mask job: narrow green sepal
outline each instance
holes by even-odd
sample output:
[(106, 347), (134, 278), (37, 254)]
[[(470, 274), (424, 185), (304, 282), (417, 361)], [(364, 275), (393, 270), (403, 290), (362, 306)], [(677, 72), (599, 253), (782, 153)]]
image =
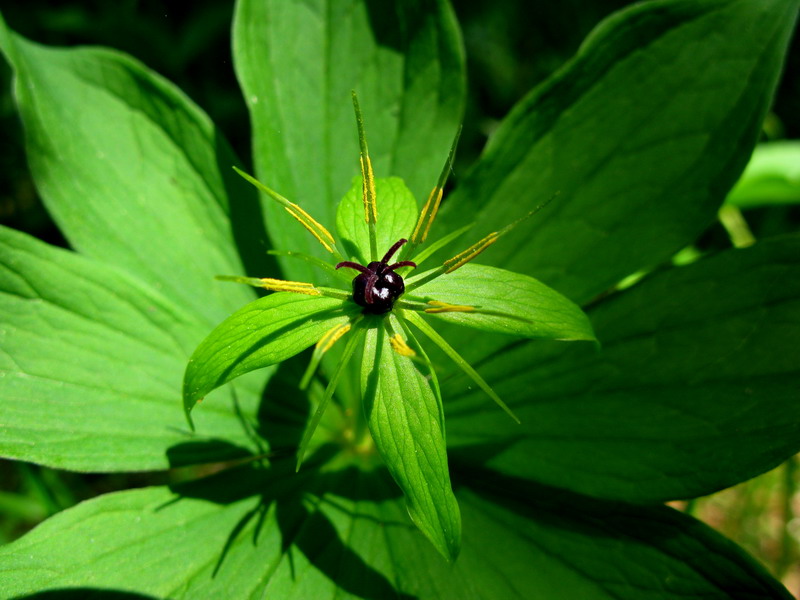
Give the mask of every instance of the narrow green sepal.
[(502, 409), (518, 424), (522, 424), (520, 420), (498, 395), (494, 391), (484, 379), (475, 371), (473, 367), (456, 352), (419, 314), (409, 311), (404, 311), (403, 316), (424, 334), (450, 357), (463, 372), (467, 375)]

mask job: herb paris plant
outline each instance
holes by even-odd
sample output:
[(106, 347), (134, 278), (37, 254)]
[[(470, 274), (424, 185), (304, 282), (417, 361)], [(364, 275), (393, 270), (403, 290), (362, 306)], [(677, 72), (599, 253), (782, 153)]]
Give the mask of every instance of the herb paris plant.
[[(0, 452), (4, 458), (82, 472), (159, 472), (147, 487), (106, 494), (64, 510), (0, 551), (0, 597), (95, 595), (170, 598), (412, 598), (444, 600), (526, 598), (759, 598), (791, 598), (787, 590), (741, 549), (691, 516), (664, 506), (664, 501), (705, 495), (760, 474), (800, 450), (797, 343), (800, 332), (800, 241), (794, 234), (673, 266), (671, 257), (707, 230), (756, 142), (777, 84), (798, 10), (797, 0), (659, 0), (636, 3), (599, 24), (572, 59), (524, 97), (500, 123), (474, 167), (462, 170), (430, 233), (442, 238), (412, 250), (420, 200), (436, 179), (461, 121), (468, 139), (478, 134), (475, 120), (465, 118), (465, 64), (458, 25), (447, 0), (325, 1), (237, 0), (233, 33), (234, 63), (252, 121), (253, 173), (303, 207), (266, 198), (229, 168), (239, 161), (204, 112), (176, 87), (125, 54), (97, 48), (51, 48), (27, 40), (0, 23), (0, 50), (11, 65), (32, 177), (72, 250), (56, 248), (19, 232), (0, 227)], [(471, 312), (427, 312), (401, 306), (432, 301), (511, 312), (524, 309), (512, 293), (518, 273), (535, 277), (586, 309), (601, 346), (526, 339), (542, 321)], [(192, 413), (197, 432), (189, 432), (179, 400), (187, 361), (204, 337), (234, 312), (241, 325), (221, 342), (214, 359), (241, 358), (207, 385), (232, 377)], [(390, 261), (414, 260), (420, 268), (398, 268), (407, 289), (388, 314), (368, 315), (350, 298), (355, 271), (334, 266), (348, 259), (366, 266), (403, 238), (410, 239)], [(379, 213), (372, 252), (360, 181), (349, 189), (359, 148), (349, 98), (352, 88), (361, 92), (375, 171), (398, 176), (374, 181)], [(522, 222), (473, 262), (419, 285), (457, 251), (434, 245), (468, 234), (484, 241), (560, 191), (548, 209)], [(514, 424), (437, 345), (416, 345), (419, 326), (447, 340), (521, 419)], [(265, 275), (306, 284), (256, 300), (256, 289), (216, 282), (219, 273)], [(407, 518), (410, 505), (449, 553), (459, 540), (444, 525), (461, 516), (463, 534), (459, 559), (449, 565)], [(294, 455), (333, 378), (337, 390), (319, 424), (299, 473)], [(363, 388), (375, 443), (397, 457), (380, 461), (355, 417)], [(385, 465), (408, 466), (405, 496)], [(305, 378), (305, 361), (284, 358), (318, 342)], [(411, 359), (392, 349), (395, 332), (418, 354)], [(411, 446), (399, 432), (427, 426)], [(616, 283), (636, 272), (647, 275), (623, 290)], [(336, 288), (342, 298), (296, 292)], [(337, 224), (329, 240), (314, 224)], [(266, 361), (284, 363), (249, 373)], [(336, 371), (349, 353), (351, 368)]]
[[(448, 286), (449, 275), (465, 267), (468, 279), (472, 271), (467, 264), (519, 224), (521, 220), (487, 236), (430, 271), (409, 280), (408, 291), (397, 269), (417, 267), (428, 256), (411, 254), (425, 242), (440, 205), (455, 153), (457, 135), (441, 174), (420, 213), (413, 231), (403, 232), (397, 212), (413, 210), (417, 203), (399, 180), (393, 183), (401, 192), (389, 208), (394, 214), (381, 238), (410, 235), (407, 253), (417, 260), (389, 261), (408, 241), (402, 236), (378, 261), (379, 199), (356, 92), (352, 93), (359, 139), (364, 231), (339, 230), (340, 236), (359, 254), (368, 249), (369, 265), (343, 259), (333, 236), (305, 210), (243, 172), (237, 171), (291, 214), (338, 261), (335, 270), (345, 267), (359, 272), (352, 280), (352, 293), (302, 282), (221, 275), (222, 280), (246, 283), (276, 293), (248, 305), (219, 325), (196, 349), (187, 366), (184, 382), (184, 407), (187, 412), (210, 391), (242, 374), (285, 360), (304, 349), (315, 336), (319, 338), (303, 383), (305, 388), (322, 357), (341, 337), (351, 335), (299, 446), (297, 462), (298, 471), (311, 439), (360, 340), (367, 337), (362, 359), (363, 410), (378, 451), (406, 497), (411, 518), (446, 558), (453, 560), (459, 552), (461, 532), (460, 517), (447, 470), (442, 399), (433, 366), (424, 351), (417, 354), (418, 342), (408, 326), (412, 324), (447, 355), (518, 424), (517, 417), (474, 369), (423, 319), (422, 314), (444, 316), (454, 312), (467, 317), (457, 322), (463, 325), (519, 336), (569, 340), (595, 340), (588, 319), (574, 303), (530, 277), (491, 267), (476, 267), (474, 285), (457, 278)], [(353, 202), (342, 202), (338, 222), (354, 222)], [(253, 326), (255, 309), (269, 315), (261, 327)], [(426, 296), (426, 285), (438, 280), (436, 297)], [(472, 299), (468, 305), (450, 302), (452, 295)], [(349, 439), (348, 446), (363, 445), (362, 439)], [(423, 364), (423, 373), (412, 363), (414, 357)], [(486, 295), (486, 281), (496, 289)]]

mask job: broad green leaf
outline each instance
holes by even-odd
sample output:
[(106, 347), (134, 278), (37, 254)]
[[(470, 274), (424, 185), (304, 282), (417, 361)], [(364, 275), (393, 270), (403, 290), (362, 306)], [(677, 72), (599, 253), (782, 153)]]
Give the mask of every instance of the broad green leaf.
[(8, 598), (50, 590), (113, 591), (144, 594), (160, 598), (276, 598), (292, 600), (327, 597), (418, 600), (475, 600), (491, 598), (587, 598), (606, 600), (693, 598), (728, 600), (792, 599), (790, 594), (738, 548), (697, 521), (666, 507), (642, 508), (586, 500), (550, 490), (519, 488), (514, 481), (499, 480), (493, 493), (462, 488), (459, 495), (464, 517), (464, 542), (461, 556), (452, 566), (444, 562), (407, 521), (403, 504), (384, 470), (292, 473), (291, 460), (267, 470), (248, 466), (172, 489), (157, 487), (106, 495), (62, 512), (16, 542), (0, 549), (0, 577)]
[(589, 313), (602, 346), (600, 354), (588, 346), (536, 342), (508, 347), (478, 366), (482, 374), (522, 420), (521, 428), (489, 408), (479, 393), (466, 391), (466, 380), (443, 382), (443, 395), (448, 401), (448, 440), (454, 460), (481, 462), (498, 471), (598, 497), (648, 502), (704, 495), (762, 473), (800, 450), (800, 407), (797, 383), (800, 370), (796, 343), (800, 336), (800, 237), (791, 237), (726, 252), (685, 266), (657, 272), (640, 283), (595, 305)]
[(367, 331), (362, 366), (361, 384), (364, 396), (364, 408), (372, 438), (389, 471), (405, 495), (408, 512), (414, 522), (444, 557), (451, 561), (458, 556), (461, 540), (461, 521), (458, 506), (452, 491), (448, 469), (442, 407), (426, 379), (409, 357), (400, 355), (392, 349), (388, 332), (380, 323)]
[[(412, 231), (418, 215), (417, 203), (403, 181), (396, 177), (376, 179), (376, 189), (378, 213), (377, 232), (378, 260), (401, 238), (408, 238)], [(360, 176), (353, 179), (351, 187), (338, 206), (336, 217), (337, 230), (342, 242), (342, 251), (352, 259), (365, 265), (370, 261), (369, 236), (362, 198), (362, 181)], [(394, 258), (399, 261), (399, 251)]]
[(284, 361), (314, 344), (331, 328), (347, 322), (358, 307), (335, 298), (278, 292), (249, 303), (217, 326), (197, 347), (191, 357), (185, 371), (183, 389), (184, 407), (187, 413), (212, 390), (244, 374)]
[[(350, 187), (352, 177), (360, 173), (357, 134), (350, 91), (354, 89), (359, 96), (376, 177), (394, 175), (403, 178), (416, 198), (425, 198), (436, 181), (463, 112), (465, 91), (464, 62), (459, 31), (452, 10), (447, 2), (427, 0), (419, 3), (391, 0), (379, 3), (314, 0), (307, 2), (285, 2), (281, 0), (239, 0), (234, 23), (234, 62), (252, 118), (256, 174), (262, 182), (308, 210), (321, 224), (333, 224), (337, 203)], [(267, 205), (269, 235), (277, 248), (323, 256), (315, 242), (297, 234), (286, 212)], [(313, 275), (308, 265), (281, 260), (288, 277), (304, 281)]]
[(773, 94), (799, 7), (796, 0), (669, 0), (637, 3), (600, 24), (571, 61), (519, 103), (498, 128), (478, 163), (443, 207), (441, 228), (446, 231), (476, 220), (476, 236), (496, 230), (556, 194), (554, 202), (485, 253), (483, 262), (534, 276), (582, 305), (635, 271), (651, 269), (691, 243), (713, 221), (724, 198), (748, 160)]
[(800, 141), (778, 141), (758, 145), (755, 149), (749, 163), (739, 180), (727, 196), (726, 203), (743, 208), (779, 204), (800, 204)]
[(488, 266), (468, 264), (451, 273), (443, 275), (413, 290), (413, 298), (420, 298), (427, 302), (438, 302), (455, 305), (475, 307), (475, 312), (435, 312), (437, 305), (430, 305), (431, 315), (449, 322), (485, 331), (524, 337), (545, 338), (561, 340), (595, 340), (591, 324), (581, 309), (565, 297), (531, 277)]
[[(0, 456), (74, 470), (109, 471), (162, 469), (178, 463), (219, 460), (239, 455), (252, 445), (229, 401), (212, 408), (199, 419), (203, 435), (226, 440), (228, 445), (206, 446), (208, 452), (174, 453), (175, 447), (187, 441), (187, 432), (180, 408), (180, 379), (191, 349), (203, 335), (204, 326), (180, 306), (115, 268), (68, 251), (52, 247), (11, 229), (0, 228), (0, 450)], [(241, 409), (250, 415), (255, 411), (254, 395), (240, 394)]]
[(39, 191), (51, 215), (72, 246), (81, 253), (121, 267), (212, 325), (253, 297), (251, 290), (221, 286), (212, 279), (217, 273), (236, 273), (244, 271), (235, 242), (254, 259), (245, 265), (255, 276), (266, 262), (261, 244), (265, 237), (255, 191), (232, 172), (231, 165), (238, 162), (206, 115), (176, 88), (129, 57), (110, 50), (86, 48), (58, 49), (37, 45), (10, 32), (0, 20), (0, 48), (14, 69), (16, 98), (25, 129), (29, 163)]

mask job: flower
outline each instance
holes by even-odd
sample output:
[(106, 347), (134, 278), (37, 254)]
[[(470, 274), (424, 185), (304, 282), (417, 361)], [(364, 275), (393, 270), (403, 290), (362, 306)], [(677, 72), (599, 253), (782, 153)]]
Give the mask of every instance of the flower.
[[(410, 324), (449, 356), (484, 392), (518, 424), (519, 419), (491, 387), (431, 325), (423, 315), (444, 318), (464, 326), (520, 336), (570, 340), (595, 340), (590, 323), (578, 306), (533, 278), (493, 267), (475, 267), (469, 263), (525, 219), (539, 211), (546, 203), (510, 225), (491, 233), (434, 268), (408, 277), (409, 273), (458, 236), (448, 236), (422, 250), (437, 214), (459, 140), (457, 133), (440, 176), (409, 233), (390, 227), (380, 239), (397, 239), (379, 260), (379, 196), (356, 92), (352, 92), (360, 145), (362, 230), (338, 232), (362, 256), (344, 257), (333, 235), (304, 209), (239, 169), (234, 170), (289, 212), (334, 258), (337, 265), (319, 265), (342, 278), (343, 268), (357, 271), (349, 290), (267, 277), (217, 276), (220, 280), (249, 284), (275, 293), (250, 304), (278, 304), (262, 329), (252, 327), (253, 312), (249, 305), (222, 323), (198, 347), (187, 366), (184, 382), (184, 407), (191, 426), (190, 410), (206, 393), (239, 375), (284, 360), (305, 349), (308, 344), (294, 340), (312, 324), (317, 336), (315, 350), (300, 386), (306, 389), (322, 358), (341, 339), (347, 343), (298, 448), (296, 469), (300, 468), (314, 434), (340, 380), (361, 341), (367, 336), (362, 364), (371, 365), (363, 379), (362, 392), (370, 430), (377, 449), (407, 499), (411, 517), (447, 559), (457, 556), (460, 536), (460, 519), (447, 472), (442, 402), (434, 369), (412, 330)], [(249, 345), (223, 356), (221, 351), (240, 331), (245, 324), (264, 357), (237, 368), (251, 352)], [(418, 403), (427, 407), (413, 423), (388, 411), (383, 422), (371, 415), (399, 402)], [(409, 441), (415, 455), (422, 453), (434, 467), (409, 468), (408, 461), (396, 451), (397, 437)], [(393, 207), (395, 211), (414, 210), (416, 203), (406, 192), (405, 201)], [(277, 329), (273, 325), (298, 316), (298, 306), (304, 309), (295, 324)], [(388, 369), (398, 378), (393, 386), (383, 381)], [(354, 212), (356, 204), (343, 202), (339, 210)], [(431, 484), (437, 489), (438, 498), (428, 497)], [(425, 375), (414, 365), (415, 360), (422, 363)], [(263, 353), (266, 346), (283, 350)], [(312, 256), (295, 255), (313, 262)], [(411, 379), (418, 385), (406, 388)], [(401, 260), (389, 262), (398, 253)]]

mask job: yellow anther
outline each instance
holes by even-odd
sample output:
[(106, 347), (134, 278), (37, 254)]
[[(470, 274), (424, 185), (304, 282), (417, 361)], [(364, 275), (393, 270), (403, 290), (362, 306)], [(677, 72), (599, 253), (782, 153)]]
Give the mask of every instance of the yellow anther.
[(322, 295), (320, 291), (315, 288), (313, 284), (309, 283), (290, 281), (268, 278), (260, 278), (261, 287), (271, 291), (283, 291), (315, 296)]
[[(433, 188), (421, 212), (411, 238), (412, 243), (423, 243), (426, 239), (432, 224), (436, 216), (443, 194), (443, 189), (437, 186)], [(423, 224), (425, 225), (423, 232)]]
[(474, 312), (476, 307), (465, 305), (456, 305), (438, 301), (429, 301), (428, 303), (432, 307), (424, 309), (424, 312), (432, 314), (450, 312)]
[(389, 340), (393, 350), (402, 356), (411, 357), (416, 356), (416, 352), (408, 346), (406, 342), (399, 334), (394, 334)]
[[(305, 211), (296, 204), (291, 203), (291, 206), (284, 206), (285, 210), (300, 223), (303, 227), (307, 229), (328, 252), (333, 252), (331, 245), (334, 241), (330, 233), (320, 224), (316, 221)], [(323, 237), (329, 239), (329, 244)]]
[(327, 331), (316, 344), (316, 348), (319, 352), (324, 354), (326, 352), (351, 329), (351, 325), (348, 323), (345, 324), (337, 325)]
[(487, 248), (498, 240), (499, 236), (498, 232), (493, 232), (488, 235), (474, 244), (464, 251), (444, 262), (444, 266), (447, 267), (445, 274), (450, 273), (454, 271), (472, 260)]
[(425, 242), (432, 224), (436, 217), (443, 195), (443, 188), (435, 188), (434, 190), (436, 193), (436, 198), (431, 214), (429, 218), (424, 232), (422, 236), (421, 242)]
[(376, 192), (373, 170), (369, 156), (361, 154), (360, 161), (362, 176), (362, 191), (365, 214), (365, 221), (368, 223), (376, 223), (378, 217), (377, 213)]

